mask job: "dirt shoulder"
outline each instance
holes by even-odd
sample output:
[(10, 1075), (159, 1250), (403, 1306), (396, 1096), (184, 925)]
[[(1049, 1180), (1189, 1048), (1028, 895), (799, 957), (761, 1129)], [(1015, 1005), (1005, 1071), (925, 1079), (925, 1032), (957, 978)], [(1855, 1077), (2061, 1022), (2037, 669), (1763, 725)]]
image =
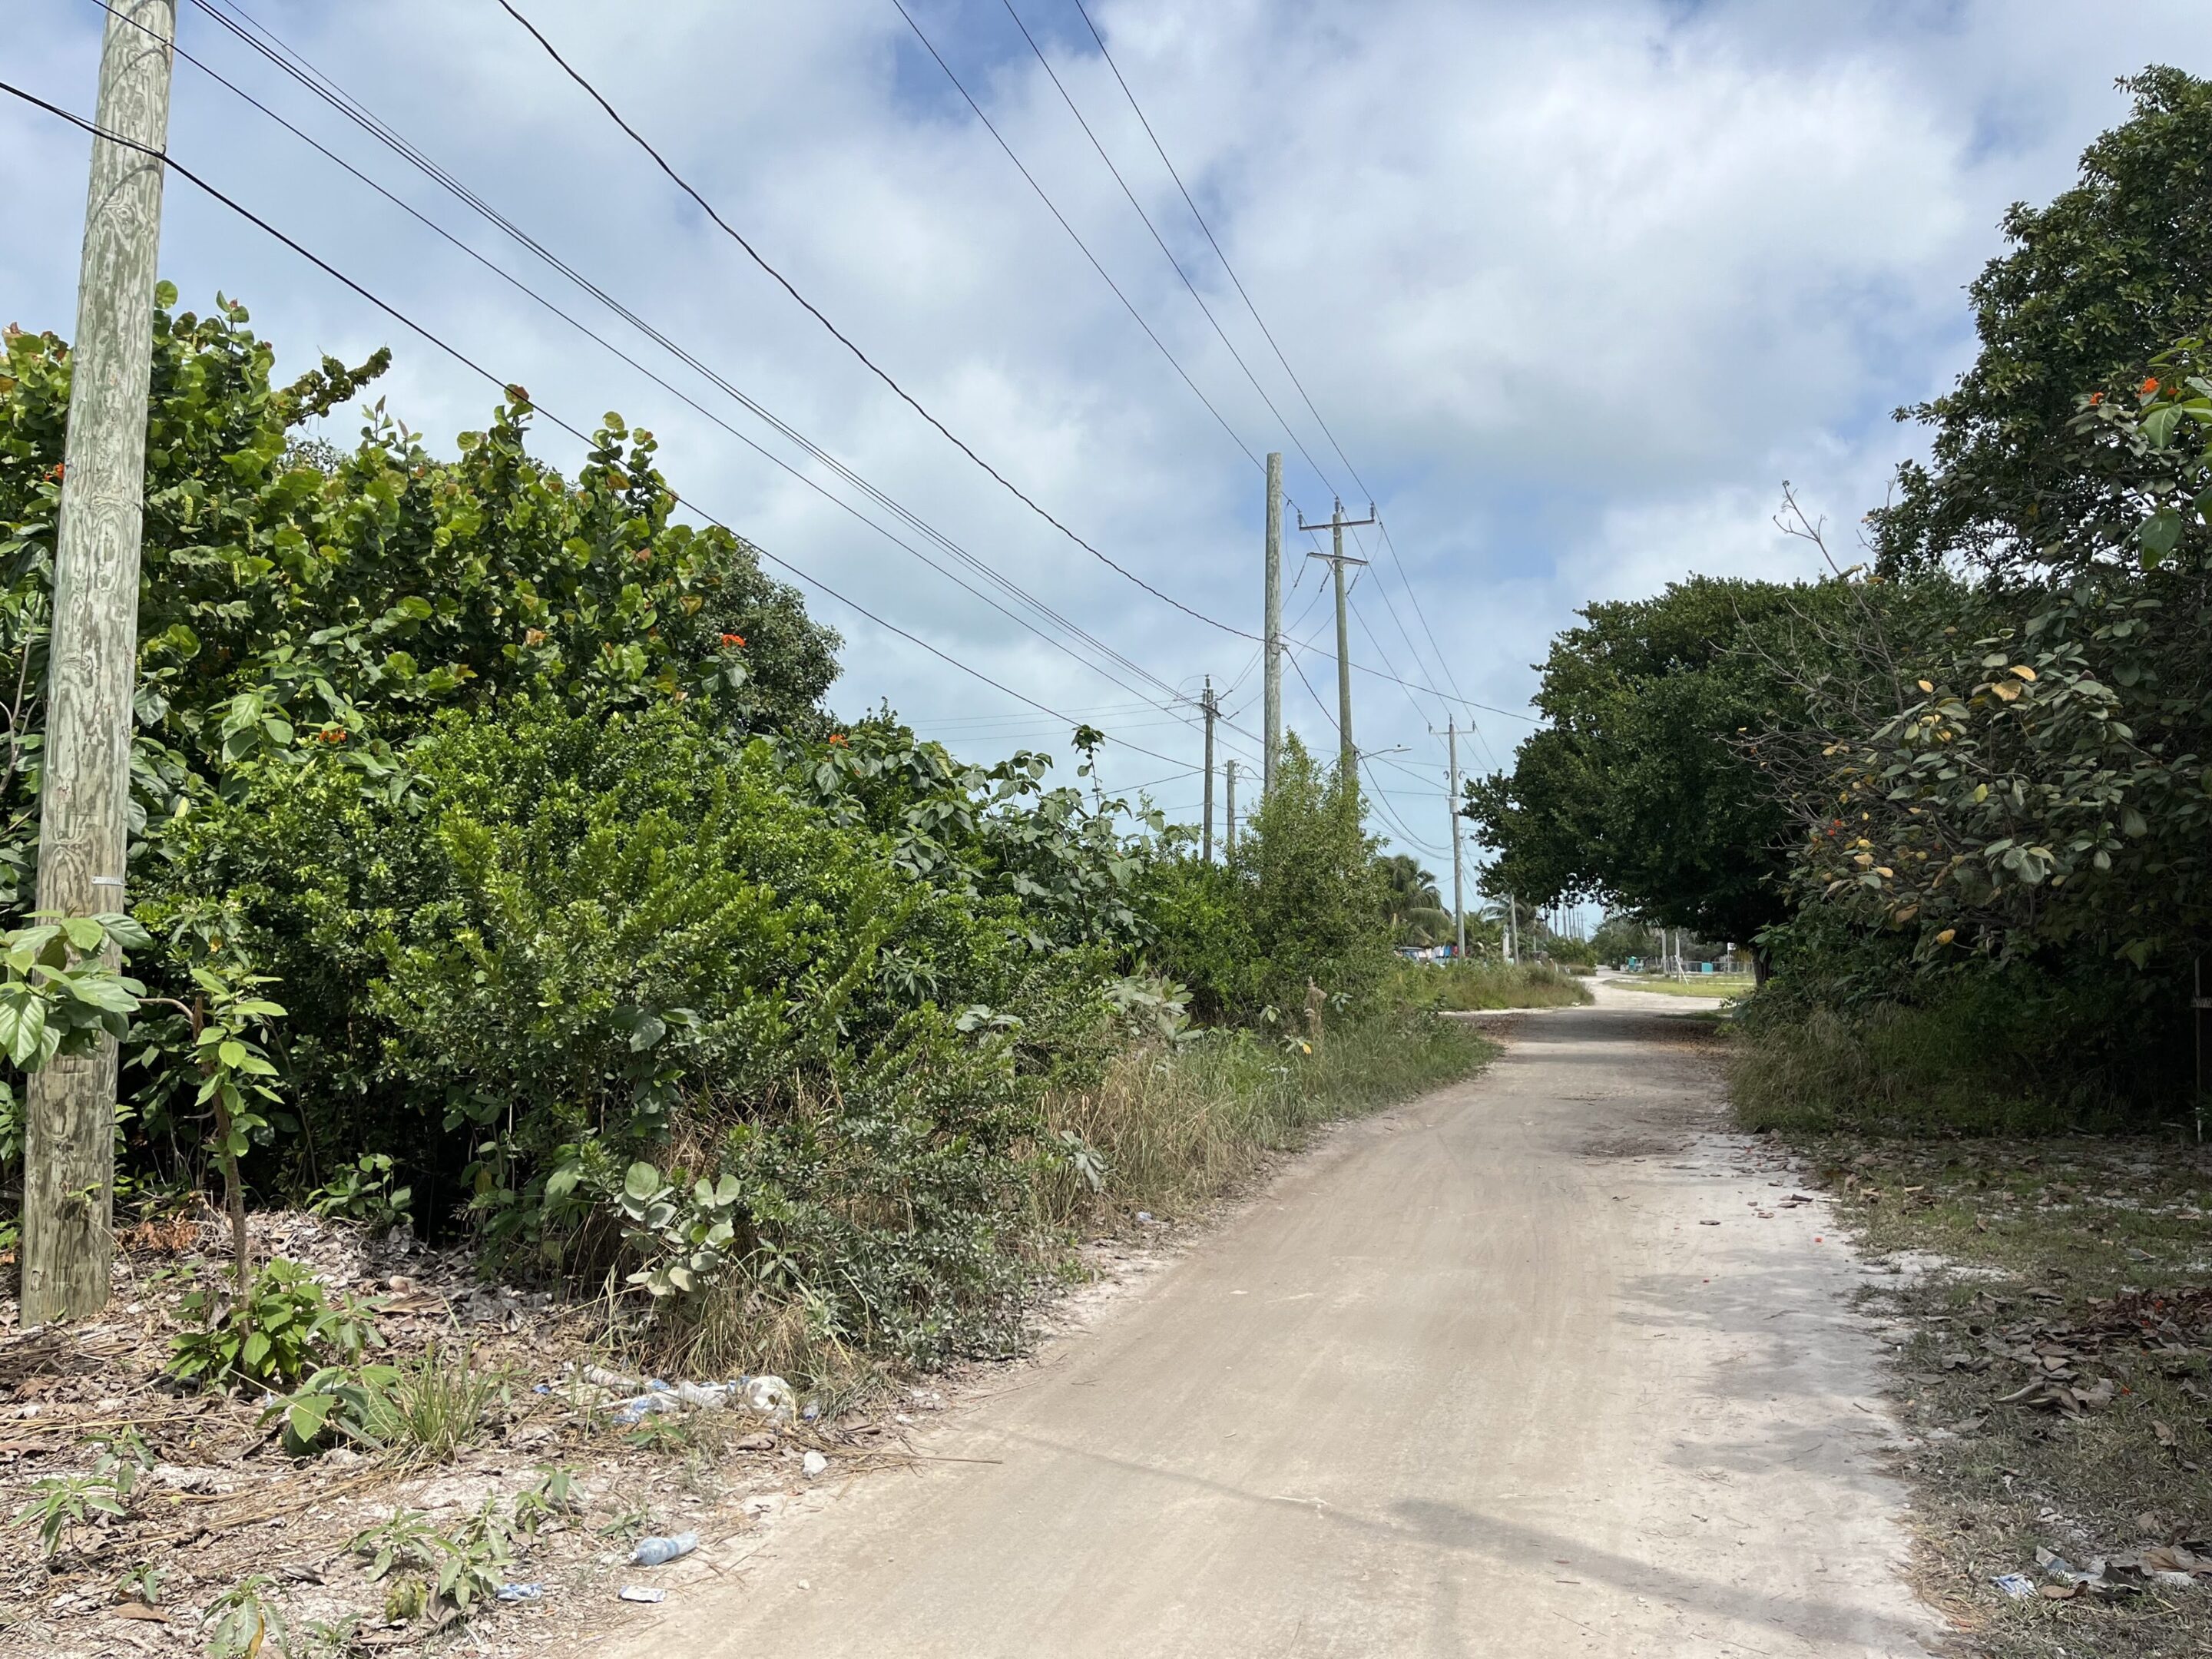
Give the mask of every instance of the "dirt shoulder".
[(1900, 1468), (1913, 1488), (1917, 1583), (1960, 1631), (1962, 1650), (1996, 1659), (2153, 1659), (2212, 1650), (2212, 1152), (2170, 1140), (1883, 1141), (1828, 1136), (1793, 1142), (1863, 1246), (1889, 1268), (1869, 1293), (1869, 1310), (1888, 1322), (1891, 1396), (1911, 1437)]

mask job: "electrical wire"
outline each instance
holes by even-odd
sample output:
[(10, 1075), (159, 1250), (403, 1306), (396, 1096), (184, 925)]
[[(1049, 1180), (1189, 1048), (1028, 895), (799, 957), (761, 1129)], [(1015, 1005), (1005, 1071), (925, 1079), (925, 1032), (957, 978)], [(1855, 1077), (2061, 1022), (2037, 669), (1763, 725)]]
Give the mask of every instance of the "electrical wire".
[[(0, 90), (48, 112), (93, 136), (157, 161), (222, 205), (248, 222), (445, 355), (501, 390), (509, 399), (527, 402), (520, 387), (494, 373), (165, 152), (112, 131), (8, 82), (0, 81)], [(861, 616), (981, 683), (1046, 714), (1078, 724), (1052, 707), (1017, 690), (884, 617), (787, 560), (747, 539), (696, 502), (670, 490), (669, 496), (734, 536), (755, 552)], [(582, 443), (591, 442), (585, 433), (554, 411), (532, 404), (546, 419)], [(1126, 742), (1122, 746), (1172, 765), (1182, 765), (1181, 759)]]
[[(1284, 371), (1361, 493), (1374, 500), (1376, 493), (1367, 485), (1289, 361), (1176, 167), (1083, 0), (1073, 1), (1088, 31), (1193, 216)], [(1449, 661), (1413, 592), (1409, 577), (1386, 521), (1377, 514), (1382, 538), (1438, 663), (1455, 694), (1460, 691)], [(1407, 642), (1418, 663), (1419, 653), (1408, 635)]]
[(1066, 538), (1147, 593), (1196, 620), (1247, 640), (1256, 636), (1205, 614), (1161, 590), (1089, 542), (1001, 473), (920, 402), (810, 301), (714, 209), (711, 203), (676, 169), (509, 0), (496, 0), (501, 9), (526, 30), (547, 54), (713, 222), (878, 380), (987, 475)]
[(1085, 135), (1212, 328), (1271, 414), (1324, 485), (1334, 491), (1334, 486), (1266, 391), (1163, 237), (1159, 230), (1095, 133), (1011, 0), (1002, 0), (1002, 3)]
[[(207, 0), (195, 0), (203, 13), (570, 282), (575, 284), (811, 456), (994, 585), (1127, 672), (1150, 681), (1173, 701), (1178, 695), (1164, 679), (1079, 625), (963, 548), (751, 397), (507, 218), (239, 7), (230, 8), (271, 44), (264, 46)], [(180, 49), (179, 55), (471, 258), (807, 487), (994, 609), (1087, 668), (1133, 694), (1134, 688), (974, 587), (768, 450), (673, 385), (364, 173), (202, 60)], [(102, 0), (92, 0), (111, 15), (140, 25)]]

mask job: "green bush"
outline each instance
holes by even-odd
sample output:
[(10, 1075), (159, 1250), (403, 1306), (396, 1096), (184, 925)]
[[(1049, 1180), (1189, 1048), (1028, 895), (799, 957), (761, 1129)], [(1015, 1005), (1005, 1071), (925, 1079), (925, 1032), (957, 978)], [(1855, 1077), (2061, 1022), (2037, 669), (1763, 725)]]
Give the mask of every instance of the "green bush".
[(1285, 739), (1273, 789), (1252, 815), (1233, 858), (1219, 866), (1207, 866), (1175, 848), (1146, 874), (1137, 906), (1151, 965), (1192, 988), (1194, 1009), (1204, 1018), (1222, 1023), (1246, 1023), (1302, 1015), (1310, 983), (1327, 993), (1340, 1009), (1370, 1009), (1395, 960), (1392, 875), (1364, 829), (1356, 784), (1322, 768), (1293, 734)]
[(1856, 933), (1834, 916), (1812, 914), (1772, 935), (1778, 969), (1765, 988), (1742, 1005), (1734, 1024), (1729, 1065), (1735, 1109), (1747, 1127), (1921, 1133), (2014, 1134), (2147, 1127), (2176, 1116), (2191, 1088), (2186, 981), (2121, 970), (2093, 956), (2054, 954), (2004, 963), (1971, 960), (1939, 973), (1915, 968), (1910, 935)]
[(367, 1346), (385, 1345), (374, 1323), (373, 1310), (343, 1296), (331, 1303), (305, 1267), (279, 1256), (268, 1262), (242, 1295), (233, 1301), (208, 1288), (194, 1291), (185, 1297), (180, 1311), (191, 1323), (173, 1339), (167, 1372), (179, 1380), (221, 1388), (291, 1386), (320, 1364), (357, 1362)]

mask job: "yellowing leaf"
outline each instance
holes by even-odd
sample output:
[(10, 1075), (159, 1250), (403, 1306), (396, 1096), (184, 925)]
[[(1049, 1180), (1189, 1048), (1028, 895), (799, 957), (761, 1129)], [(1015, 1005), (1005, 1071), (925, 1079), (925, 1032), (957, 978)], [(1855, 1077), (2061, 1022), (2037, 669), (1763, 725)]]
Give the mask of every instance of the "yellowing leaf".
[(1926, 679), (1922, 679), (1917, 682), (1919, 690), (1925, 693), (1932, 694), (1935, 689), (1931, 682)]
[(1936, 942), (1940, 945), (1948, 945), (1954, 939), (1956, 929), (1947, 928), (1939, 932), (1936, 936)]
[(2016, 700), (2021, 694), (2021, 688), (2018, 684), (2009, 681), (2000, 681), (1992, 684), (1990, 689), (2000, 699), (2008, 702)]
[(2016, 665), (2011, 668), (2010, 672), (2022, 680), (2033, 682), (2038, 678), (2036, 671), (2032, 667), (2023, 665)]

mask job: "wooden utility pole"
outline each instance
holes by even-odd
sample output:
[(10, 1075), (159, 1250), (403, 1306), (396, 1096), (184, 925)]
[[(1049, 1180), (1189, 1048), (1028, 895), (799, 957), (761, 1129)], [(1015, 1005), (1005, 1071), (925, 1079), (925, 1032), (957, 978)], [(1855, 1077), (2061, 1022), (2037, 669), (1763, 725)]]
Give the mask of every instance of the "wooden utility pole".
[(1262, 777), (1263, 800), (1271, 793), (1281, 736), (1282, 612), (1281, 569), (1282, 490), (1282, 454), (1271, 451), (1266, 463), (1265, 556), (1263, 646), (1263, 737)]
[(1237, 819), (1236, 789), (1237, 773), (1237, 762), (1233, 757), (1225, 763), (1224, 774), (1225, 791), (1224, 859), (1233, 860), (1236, 852), (1237, 833)]
[(1212, 860), (1214, 816), (1214, 775), (1215, 727), (1218, 707), (1208, 676), (1206, 680), (1201, 705), (1205, 716), (1202, 859), (1210, 864)]
[(1346, 555), (1343, 550), (1343, 530), (1376, 523), (1372, 504), (1368, 517), (1357, 520), (1344, 520), (1341, 501), (1334, 501), (1331, 520), (1323, 524), (1308, 524), (1301, 513), (1297, 527), (1302, 532), (1328, 527), (1333, 532), (1333, 551), (1325, 554), (1316, 551), (1307, 556), (1323, 560), (1331, 566), (1334, 586), (1340, 708), (1340, 769), (1343, 776), (1356, 788), (1358, 757), (1352, 732), (1346, 589), (1344, 574), (1346, 564), (1363, 566), (1369, 562)]
[[(55, 557), (37, 901), (40, 910), (80, 916), (124, 910), (132, 705), (156, 268), (176, 0), (112, 0), (104, 35), (95, 125), (127, 143), (94, 138)], [(27, 1079), (21, 1316), (24, 1327), (95, 1314), (108, 1302), (112, 1252), (112, 1134), (118, 1052), (111, 1037), (87, 1054), (54, 1060)]]
[(1460, 776), (1456, 757), (1456, 720), (1448, 720), (1449, 787), (1448, 806), (1450, 815), (1453, 867), (1453, 902), (1456, 940), (1456, 957), (1463, 960), (1466, 955), (1466, 931), (1463, 903), (1461, 795)]

